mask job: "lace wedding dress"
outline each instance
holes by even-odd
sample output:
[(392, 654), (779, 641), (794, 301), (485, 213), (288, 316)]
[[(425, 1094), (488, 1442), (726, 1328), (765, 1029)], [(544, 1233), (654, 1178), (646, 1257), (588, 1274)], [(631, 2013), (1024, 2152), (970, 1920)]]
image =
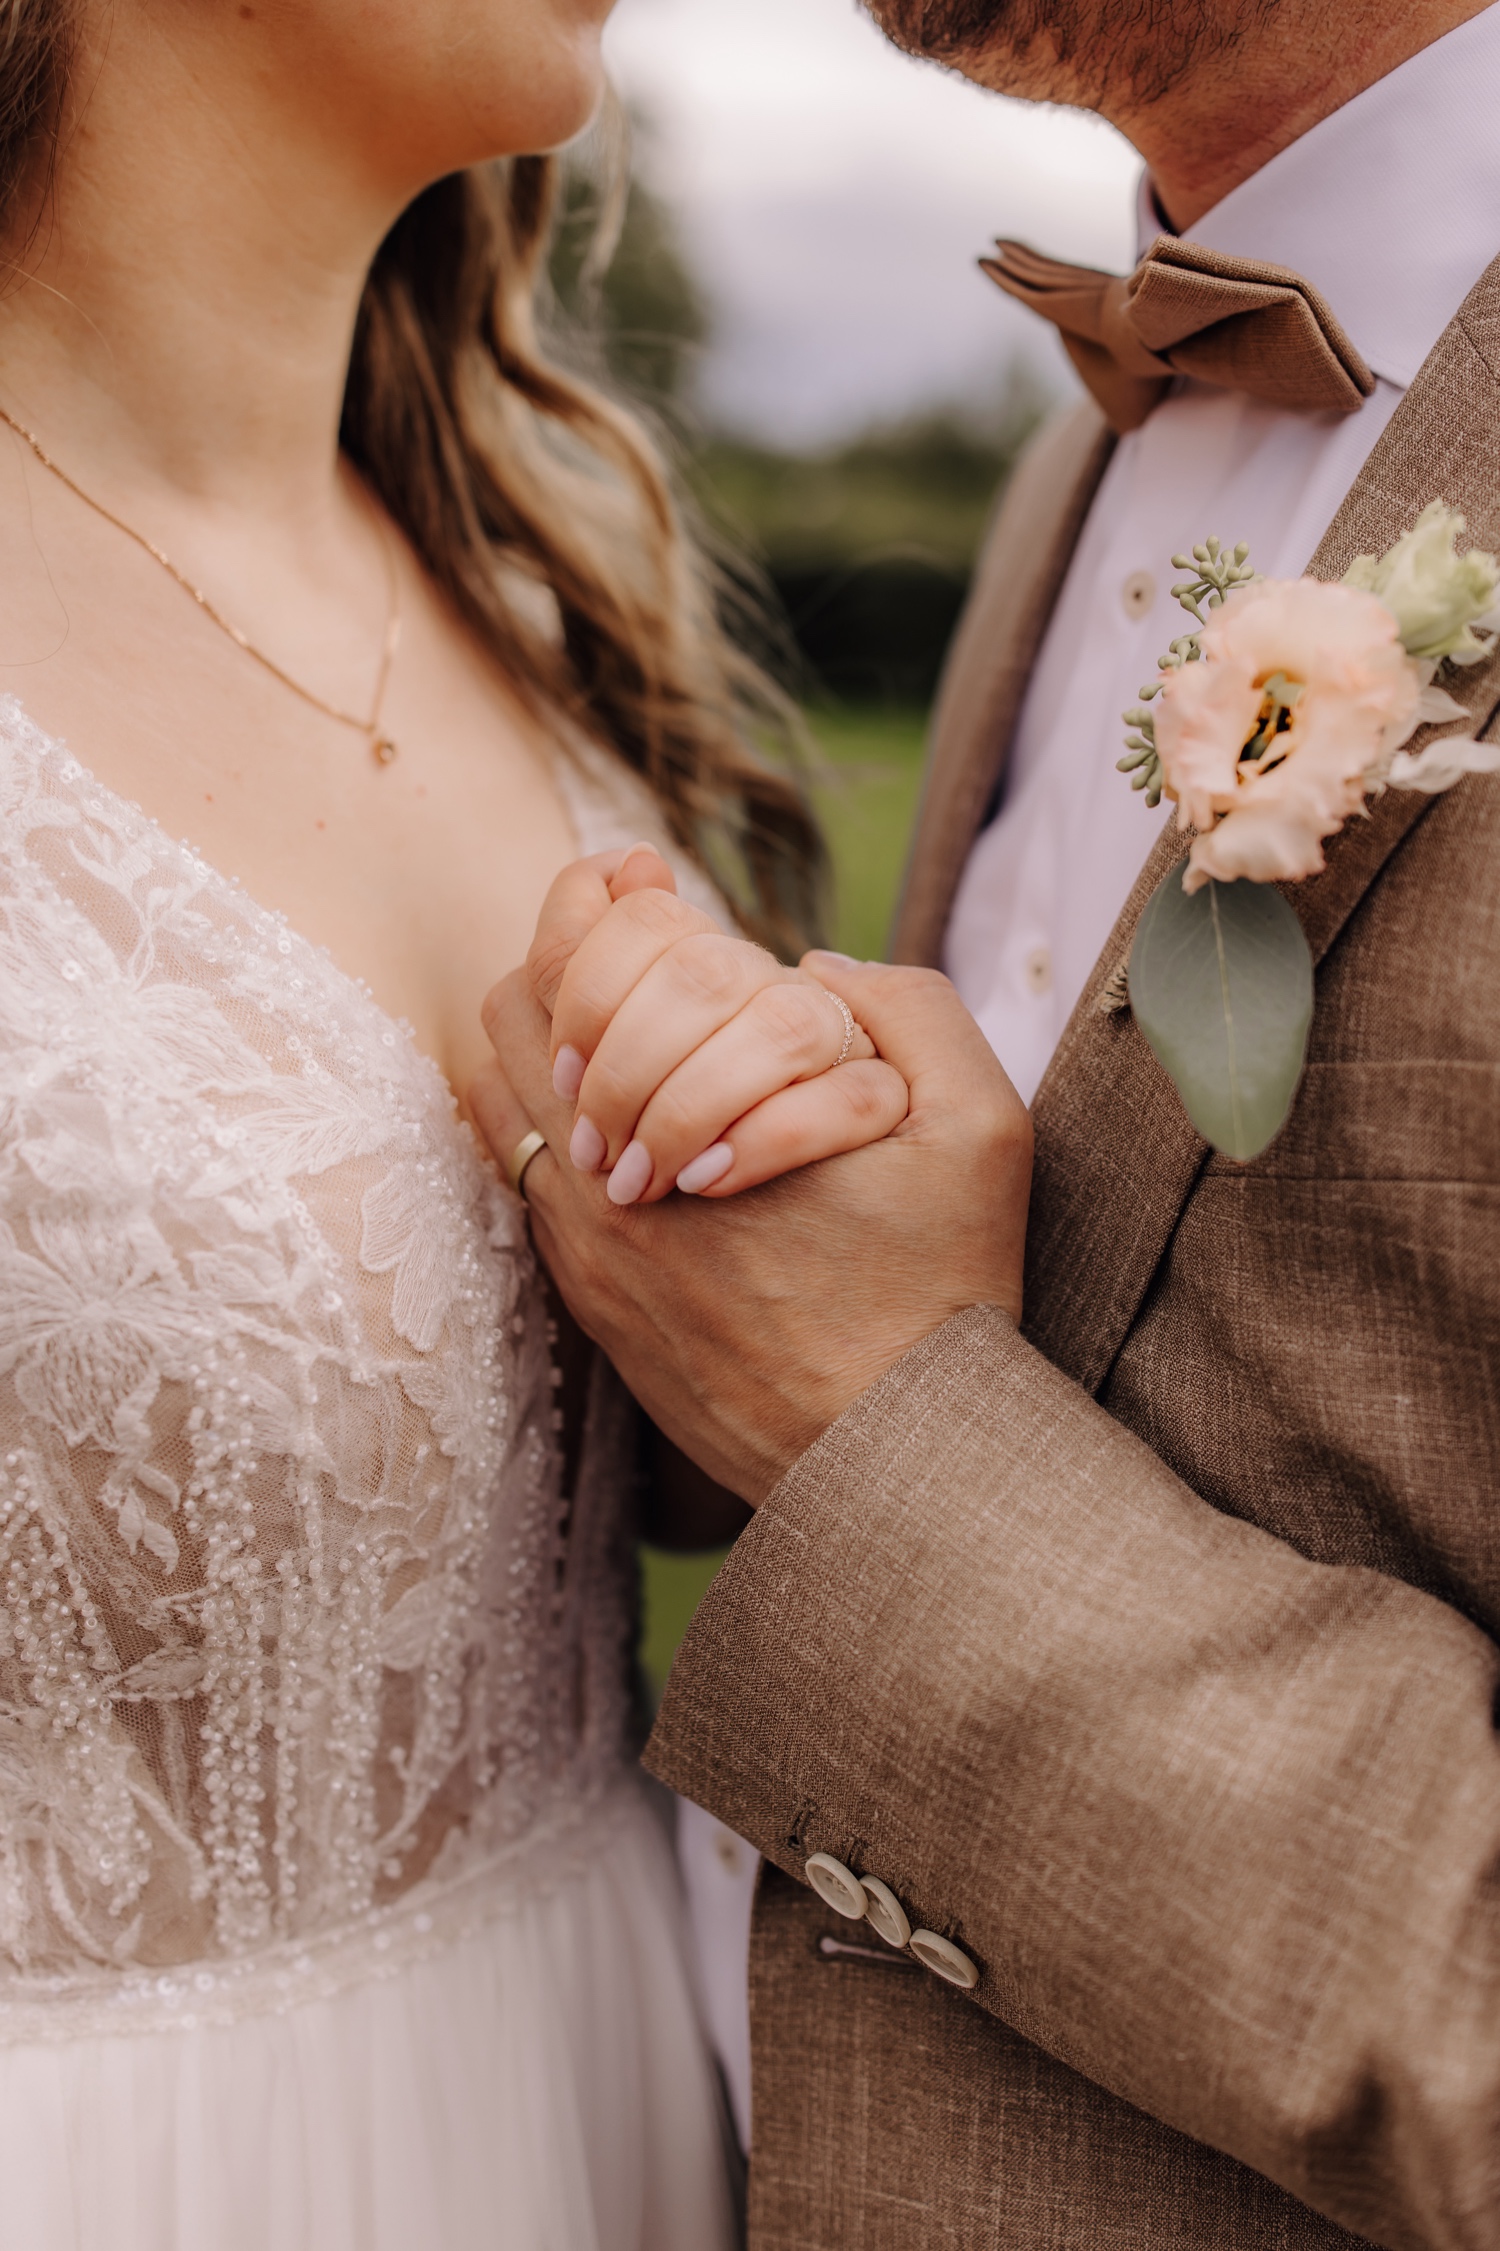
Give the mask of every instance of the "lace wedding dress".
[[(629, 1412), (608, 1370), (595, 1377), (578, 1475), (564, 1491), (546, 1316), (518, 1204), (481, 1162), (436, 1067), (333, 961), (110, 793), (9, 703), (0, 705), (0, 2245), (13, 2251), (714, 2251), (730, 2239), (714, 2093), (685, 1972), (670, 1850), (644, 1800), (628, 1744), (632, 1564), (623, 1516)], [(649, 815), (620, 776), (612, 802), (582, 790), (585, 849), (640, 833)]]

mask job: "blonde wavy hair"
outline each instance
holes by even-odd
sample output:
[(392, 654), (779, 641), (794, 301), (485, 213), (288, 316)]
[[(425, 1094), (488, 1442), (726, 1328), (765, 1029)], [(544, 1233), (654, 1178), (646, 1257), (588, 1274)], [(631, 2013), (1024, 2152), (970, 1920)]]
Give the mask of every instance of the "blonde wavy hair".
[[(555, 157), (518, 157), (443, 178), (415, 199), (380, 245), (360, 305), (343, 406), (341, 443), (444, 592), (526, 701), (541, 713), (560, 712), (618, 755), (647, 782), (675, 839), (721, 882), (746, 928), (780, 954), (793, 954), (817, 935), (825, 861), (819, 834), (799, 789), (756, 746), (793, 737), (788, 704), (725, 629), (730, 583), (687, 529), (661, 451), (638, 414), (553, 358), (538, 333), (561, 177)], [(29, 207), (39, 225), (56, 159), (76, 23), (76, 0), (0, 0), (0, 228)]]

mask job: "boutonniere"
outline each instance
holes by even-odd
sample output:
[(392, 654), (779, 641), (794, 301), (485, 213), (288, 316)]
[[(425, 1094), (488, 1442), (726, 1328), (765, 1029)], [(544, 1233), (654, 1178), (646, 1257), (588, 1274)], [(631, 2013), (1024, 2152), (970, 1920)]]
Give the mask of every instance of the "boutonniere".
[(1243, 544), (1229, 550), (1213, 539), (1172, 561), (1189, 575), (1171, 590), (1196, 626), (1172, 645), (1126, 721), (1131, 730), (1120, 766), (1151, 803), (1173, 800), (1179, 830), (1196, 832), (1184, 866), (1175, 867), (1145, 906), (1128, 962), (1128, 1000), (1150, 1045), (1174, 1082), (1195, 1128), (1217, 1149), (1242, 1162), (1260, 1154), (1285, 1121), (1301, 1075), (1313, 1005), (1313, 963), (1299, 920), (1274, 885), (1304, 880), (1324, 869), (1322, 844), (1386, 788), (1440, 793), (1469, 773), (1500, 771), (1500, 746), (1457, 735), (1436, 739), (1415, 757), (1403, 747), (1419, 727), (1471, 718), (1438, 681), (1440, 671), (1479, 662), (1499, 625), (1500, 563), (1489, 553), (1454, 549), (1464, 518), (1435, 501), (1383, 557), (1358, 556), (1340, 584), (1260, 579)]

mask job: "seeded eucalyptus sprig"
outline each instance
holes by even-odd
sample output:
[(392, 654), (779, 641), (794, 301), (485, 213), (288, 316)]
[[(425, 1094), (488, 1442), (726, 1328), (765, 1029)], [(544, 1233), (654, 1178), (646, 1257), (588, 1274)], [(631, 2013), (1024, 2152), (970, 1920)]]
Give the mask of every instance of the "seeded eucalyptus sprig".
[[(1230, 592), (1254, 582), (1259, 575), (1248, 563), (1248, 543), (1240, 542), (1230, 551), (1215, 537), (1186, 553), (1172, 556), (1173, 567), (1190, 574), (1171, 589), (1173, 597), (1195, 620), (1200, 629), (1207, 621), (1203, 608), (1219, 608)], [(1162, 691), (1161, 676), (1203, 656), (1197, 632), (1175, 639), (1159, 661), (1159, 678), (1140, 689), (1141, 704), (1121, 714), (1128, 729), (1126, 755), (1117, 761), (1117, 770), (1133, 774), (1132, 789), (1145, 792), (1146, 805), (1153, 808), (1160, 802), (1163, 784), (1162, 766), (1156, 747), (1154, 716), (1144, 707)]]
[(1206, 601), (1210, 609), (1220, 607), (1230, 592), (1254, 582), (1259, 575), (1248, 563), (1249, 545), (1242, 541), (1231, 551), (1225, 550), (1218, 539), (1212, 538), (1194, 548), (1191, 555), (1179, 554), (1172, 557), (1173, 568), (1189, 572), (1189, 577), (1172, 588), (1173, 598), (1196, 619), (1200, 627), (1207, 622), (1202, 605)]

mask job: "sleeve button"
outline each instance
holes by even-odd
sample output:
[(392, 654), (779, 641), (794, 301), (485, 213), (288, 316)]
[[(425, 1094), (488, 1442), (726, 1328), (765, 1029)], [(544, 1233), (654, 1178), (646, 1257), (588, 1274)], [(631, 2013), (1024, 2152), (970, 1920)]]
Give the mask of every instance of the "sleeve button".
[(849, 1920), (863, 1920), (867, 1910), (866, 1894), (858, 1878), (841, 1862), (824, 1852), (809, 1857), (805, 1865), (805, 1873), (808, 1883), (830, 1908)]
[(941, 1978), (964, 1990), (972, 1990), (979, 1980), (978, 1967), (964, 1952), (943, 1936), (928, 1930), (917, 1930), (910, 1935), (909, 1951), (925, 1966)]
[(871, 1926), (886, 1943), (899, 1950), (905, 1948), (911, 1935), (910, 1923), (897, 1897), (885, 1883), (877, 1878), (866, 1876), (862, 1882), (867, 1901), (866, 1916)]

